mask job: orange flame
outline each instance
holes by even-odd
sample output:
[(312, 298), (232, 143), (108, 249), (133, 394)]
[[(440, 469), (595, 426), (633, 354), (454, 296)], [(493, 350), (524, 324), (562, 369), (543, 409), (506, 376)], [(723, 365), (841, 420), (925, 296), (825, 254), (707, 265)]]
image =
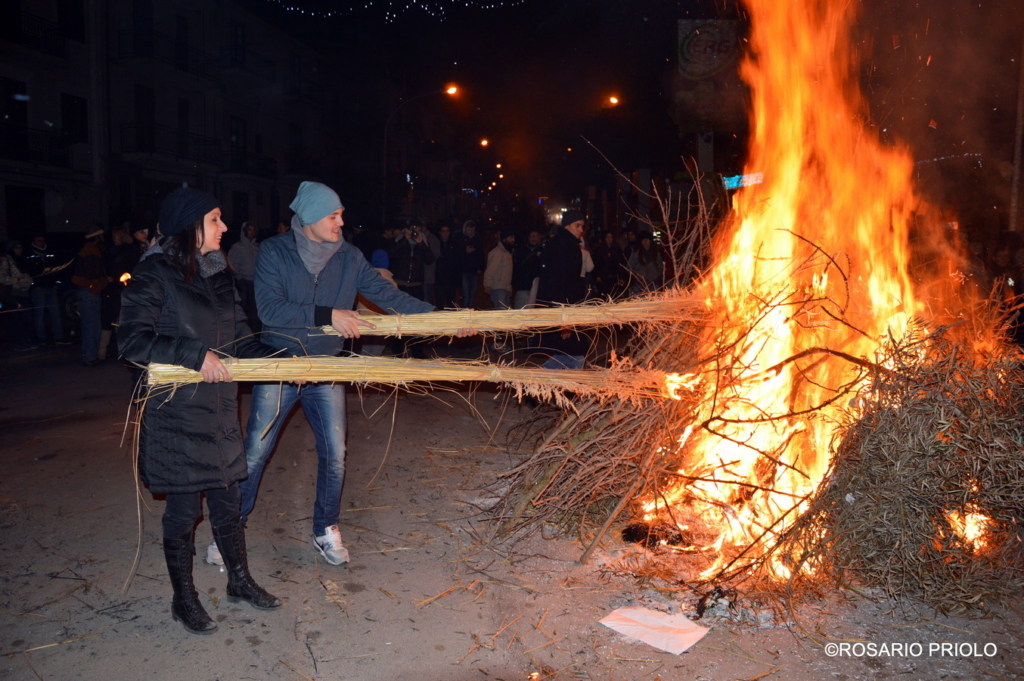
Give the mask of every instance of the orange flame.
[(987, 535), (989, 527), (989, 517), (976, 512), (963, 513), (955, 510), (946, 513), (947, 521), (957, 536), (972, 546), (976, 553), (987, 546)]
[[(912, 317), (923, 312), (909, 277), (908, 231), (919, 202), (911, 186), (912, 160), (904, 149), (884, 147), (861, 123), (867, 111), (857, 89), (857, 67), (847, 35), (853, 4), (840, 0), (790, 2), (747, 0), (752, 23), (749, 54), (741, 68), (752, 94), (751, 146), (746, 173), (763, 173), (763, 182), (744, 187), (735, 195), (732, 221), (716, 243), (716, 266), (701, 284), (714, 319), (704, 339), (705, 356), (718, 358), (700, 377), (669, 378), (664, 392), (673, 397), (681, 387), (703, 386), (704, 401), (696, 421), (708, 426), (681, 438), (678, 452), (687, 452), (684, 476), (693, 481), (644, 505), (649, 518), (667, 504), (674, 507), (686, 502), (716, 536), (707, 550), (723, 552), (702, 577), (711, 576), (736, 555), (728, 549), (771, 544), (805, 509), (805, 500), (818, 488), (828, 470), (830, 446), (841, 409), (850, 407), (849, 391), (864, 379), (857, 358), (873, 359), (882, 338), (902, 335)], [(743, 560), (754, 560), (763, 550), (746, 551)], [(777, 562), (776, 574), (786, 577), (788, 568)]]

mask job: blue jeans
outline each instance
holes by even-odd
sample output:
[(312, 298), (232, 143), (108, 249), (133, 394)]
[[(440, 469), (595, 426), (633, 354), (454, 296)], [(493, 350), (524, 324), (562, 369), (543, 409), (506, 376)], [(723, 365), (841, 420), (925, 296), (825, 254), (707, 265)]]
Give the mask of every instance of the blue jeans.
[(64, 337), (57, 293), (56, 288), (50, 288), (35, 286), (30, 290), (31, 299), (34, 310), (35, 332), (37, 340), (43, 342), (47, 340), (45, 318), (49, 315), (52, 337), (52, 341), (62, 341)]
[(475, 272), (462, 272), (462, 294), (463, 298), (461, 304), (461, 308), (470, 308), (474, 307), (474, 301), (480, 277), (480, 274)]
[(245, 443), (245, 452), (249, 477), (240, 483), (242, 523), (246, 521), (254, 506), (258, 489), (267, 461), (275, 446), (281, 428), (296, 402), (300, 402), (315, 435), (318, 465), (313, 522), (314, 536), (324, 536), (327, 527), (337, 524), (340, 513), (340, 499), (344, 480), (347, 424), (345, 385), (319, 383), (300, 386), (291, 384), (257, 384), (253, 386), (252, 406), (248, 422)]
[(557, 354), (548, 358), (540, 367), (544, 369), (553, 369), (560, 370), (564, 369), (579, 370), (584, 367), (585, 356), (578, 356), (561, 354)]
[(501, 310), (509, 309), (511, 306), (511, 298), (509, 290), (499, 289), (492, 289), (490, 296), (494, 309)]
[(79, 288), (77, 292), (79, 313), (81, 321), (82, 347), (82, 362), (92, 362), (97, 360), (101, 331), (100, 325), (101, 301), (101, 296), (93, 294), (87, 288)]

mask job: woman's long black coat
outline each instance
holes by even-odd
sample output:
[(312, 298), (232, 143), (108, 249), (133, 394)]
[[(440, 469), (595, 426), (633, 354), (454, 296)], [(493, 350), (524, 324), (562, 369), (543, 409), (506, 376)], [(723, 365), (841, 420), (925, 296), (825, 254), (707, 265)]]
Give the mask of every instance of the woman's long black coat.
[[(124, 358), (132, 362), (175, 364), (199, 371), (210, 348), (234, 357), (265, 357), (275, 352), (252, 337), (237, 299), (232, 279), (227, 270), (185, 282), (184, 271), (161, 254), (140, 262), (123, 294), (118, 340)], [(225, 487), (247, 477), (237, 406), (237, 385), (233, 383), (201, 383), (178, 388), (174, 393), (155, 391), (147, 400), (143, 411), (139, 462), (140, 476), (152, 493), (185, 493)]]

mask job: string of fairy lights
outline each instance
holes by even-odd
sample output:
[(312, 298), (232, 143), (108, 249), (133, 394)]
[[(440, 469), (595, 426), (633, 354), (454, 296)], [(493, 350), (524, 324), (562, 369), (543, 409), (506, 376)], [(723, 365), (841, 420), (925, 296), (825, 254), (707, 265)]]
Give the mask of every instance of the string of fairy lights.
[(346, 4), (335, 9), (324, 10), (301, 6), (288, 0), (266, 0), (285, 10), (316, 18), (331, 18), (348, 16), (362, 12), (382, 12), (385, 23), (391, 23), (398, 20), (401, 15), (417, 12), (423, 12), (438, 20), (445, 20), (452, 8), (486, 10), (513, 7), (523, 4), (529, 0), (457, 0), (453, 1), (437, 0), (365, 0), (361, 3)]

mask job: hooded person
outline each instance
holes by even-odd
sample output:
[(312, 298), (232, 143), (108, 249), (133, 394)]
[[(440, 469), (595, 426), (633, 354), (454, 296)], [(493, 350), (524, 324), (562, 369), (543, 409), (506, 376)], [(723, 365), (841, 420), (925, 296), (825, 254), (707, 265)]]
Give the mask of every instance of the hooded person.
[[(366, 259), (361, 251), (342, 238), (344, 208), (336, 192), (322, 183), (303, 182), (290, 206), (294, 213), (290, 231), (264, 240), (256, 264), (255, 291), (265, 342), (288, 356), (322, 355), (336, 356), (342, 353), (346, 340), (360, 337), (362, 328), (374, 328), (353, 311), (357, 294), (389, 313), (413, 314), (433, 311), (433, 306), (397, 290)], [(255, 383), (245, 445), (248, 478), (241, 486), (241, 513), (244, 522), (254, 508), (265, 465), (276, 444), (282, 425), (299, 402), (315, 435), (318, 461), (316, 496), (312, 514), (313, 547), (333, 566), (349, 562), (349, 556), (338, 529), (346, 452), (346, 387), (337, 383)], [(216, 565), (221, 561), (214, 543), (207, 551), (207, 561)], [(310, 332), (321, 326), (332, 326), (337, 336)]]
[(243, 525), (240, 520), (239, 483), (247, 474), (238, 416), (237, 387), (220, 357), (267, 358), (276, 351), (254, 339), (239, 305), (219, 240), (225, 229), (217, 199), (206, 192), (184, 187), (174, 190), (161, 204), (162, 251), (138, 263), (123, 293), (118, 333), (123, 358), (139, 364), (157, 363), (179, 365), (202, 373), (203, 382), (186, 390), (148, 395), (144, 401), (139, 444), (139, 476), (152, 493), (167, 495), (162, 521), (164, 554), (174, 594), (170, 613), (191, 633), (208, 634), (217, 628), (203, 607), (193, 581), (194, 528), (201, 515), (201, 498), (205, 496), (214, 537), (228, 571), (227, 600), (242, 601), (262, 610), (278, 608), (282, 603), (255, 583), (249, 571)]

